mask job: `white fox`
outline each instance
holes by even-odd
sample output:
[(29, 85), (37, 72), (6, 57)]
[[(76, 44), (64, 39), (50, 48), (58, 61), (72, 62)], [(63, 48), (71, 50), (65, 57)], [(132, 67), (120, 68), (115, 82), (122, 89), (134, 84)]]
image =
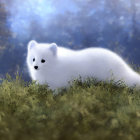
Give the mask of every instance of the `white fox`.
[(61, 47), (58, 46), (54, 43), (49, 44), (43, 43), (37, 43), (37, 42), (33, 40), (29, 42), (28, 46), (27, 63), (31, 78), (36, 81), (40, 84), (48, 84), (48, 86), (52, 89), (68, 86), (68, 82), (75, 79), (80, 77), (84, 79), (88, 77), (93, 77), (101, 81), (109, 81), (113, 79), (115, 83), (116, 82), (120, 80), (124, 81), (125, 84), (130, 87), (136, 85), (140, 86), (140, 75), (130, 68), (125, 62), (122, 58), (115, 53), (107, 49), (99, 48), (89, 48), (81, 50), (76, 51)]

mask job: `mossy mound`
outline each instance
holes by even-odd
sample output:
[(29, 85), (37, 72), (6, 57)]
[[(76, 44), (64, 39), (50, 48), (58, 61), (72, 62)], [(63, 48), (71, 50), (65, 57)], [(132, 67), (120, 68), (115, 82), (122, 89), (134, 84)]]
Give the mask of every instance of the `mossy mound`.
[(67, 140), (107, 140), (111, 139), (126, 140), (140, 139), (140, 90), (135, 89), (130, 89), (124, 86), (122, 87), (118, 87), (111, 84), (107, 84), (99, 82), (98, 83), (93, 80), (87, 80), (84, 84), (79, 80), (75, 81), (69, 88), (59, 90), (57, 95), (48, 89), (46, 85), (41, 86), (34, 83), (26, 83), (19, 78), (13, 80), (9, 77), (8, 79), (4, 80), (0, 86), (0, 140)]

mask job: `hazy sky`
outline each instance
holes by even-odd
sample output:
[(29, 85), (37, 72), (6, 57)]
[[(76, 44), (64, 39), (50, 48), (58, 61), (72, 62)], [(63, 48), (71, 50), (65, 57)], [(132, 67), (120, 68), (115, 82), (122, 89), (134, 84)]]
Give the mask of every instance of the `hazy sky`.
[[(106, 5), (104, 4), (106, 4), (105, 0), (59, 0), (27, 0), (23, 1), (19, 0), (11, 0), (10, 4), (9, 1), (3, 1), (6, 3), (6, 7), (10, 14), (10, 15), (8, 18), (8, 23), (12, 31), (16, 33), (20, 36), (26, 36), (30, 34), (30, 27), (32, 23), (32, 21), (36, 21), (40, 26), (45, 27), (52, 22), (56, 22), (58, 21), (51, 21), (52, 17), (56, 16), (57, 18), (56, 20), (58, 19), (60, 15), (64, 15), (68, 13), (74, 14), (72, 15), (75, 16), (81, 17), (82, 15), (85, 16), (85, 15), (88, 16), (93, 15), (97, 11), (101, 11), (103, 12)], [(118, 0), (122, 3), (121, 7), (130, 8), (130, 1), (132, 0)], [(111, 5), (113, 1), (115, 4), (115, 0), (110, 0), (110, 3)], [(124, 17), (122, 15), (121, 19), (122, 21)], [(80, 18), (79, 21), (80, 23)]]
[[(133, 17), (135, 17), (136, 23), (138, 27), (140, 23), (139, 21), (140, 17), (140, 4), (139, 0), (82, 0), (27, 0), (23, 1), (19, 0), (12, 0), (8, 1), (4, 0), (2, 1), (6, 4), (6, 8), (9, 14), (8, 19), (7, 17), (7, 22), (11, 30), (17, 38), (24, 40), (25, 39), (27, 40), (31, 38), (36, 38), (37, 35), (41, 37), (47, 37), (54, 36), (54, 38), (57, 38), (63, 34), (65, 34), (64, 38), (69, 36), (70, 37), (74, 34), (80, 35), (81, 29), (83, 34), (88, 35), (94, 32), (101, 32), (107, 29), (107, 33), (110, 28), (113, 33), (111, 26), (117, 26), (121, 27), (123, 32), (128, 32), (131, 36), (132, 21)], [(135, 9), (136, 12), (135, 15), (133, 14)], [(79, 37), (82, 38), (82, 36)]]

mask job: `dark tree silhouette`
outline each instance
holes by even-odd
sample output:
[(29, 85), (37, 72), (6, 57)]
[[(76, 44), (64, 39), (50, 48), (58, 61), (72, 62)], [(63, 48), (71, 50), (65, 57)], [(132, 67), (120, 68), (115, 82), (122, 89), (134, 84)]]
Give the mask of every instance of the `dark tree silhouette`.
[(8, 43), (8, 38), (9, 38), (11, 34), (10, 35), (10, 31), (7, 24), (7, 20), (8, 16), (7, 18), (7, 12), (6, 12), (4, 4), (0, 3), (0, 53), (4, 52), (1, 50), (4, 50), (6, 46)]

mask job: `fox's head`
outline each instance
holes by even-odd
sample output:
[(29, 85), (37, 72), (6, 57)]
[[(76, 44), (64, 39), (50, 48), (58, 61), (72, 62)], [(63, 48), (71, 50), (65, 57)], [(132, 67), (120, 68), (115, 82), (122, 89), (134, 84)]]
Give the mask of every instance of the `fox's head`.
[(56, 59), (57, 55), (57, 45), (54, 43), (49, 44), (45, 44), (41, 43), (41, 44), (36, 42), (36, 41), (33, 40), (29, 42), (28, 45), (27, 63), (30, 68), (35, 71), (43, 70), (43, 69), (48, 67), (49, 69), (49, 65), (52, 65)]

